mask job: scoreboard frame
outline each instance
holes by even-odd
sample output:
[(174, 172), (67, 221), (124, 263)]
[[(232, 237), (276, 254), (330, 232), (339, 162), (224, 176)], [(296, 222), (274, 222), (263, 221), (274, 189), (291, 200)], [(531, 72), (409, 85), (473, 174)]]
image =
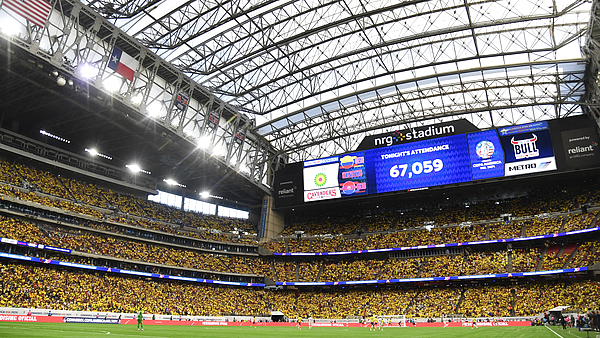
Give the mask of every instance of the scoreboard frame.
[[(596, 128), (591, 128), (591, 120), (586, 116), (582, 115), (563, 119), (536, 122), (519, 125), (433, 138), (352, 152), (326, 158), (294, 163), (276, 172), (274, 189), (276, 194), (275, 208), (301, 206), (314, 201), (344, 199), (389, 193), (412, 191), (479, 181), (483, 182), (494, 179), (552, 172), (565, 172), (587, 168), (600, 167), (600, 154), (597, 146), (600, 139)], [(322, 186), (312, 184), (320, 173), (327, 177), (327, 184)]]

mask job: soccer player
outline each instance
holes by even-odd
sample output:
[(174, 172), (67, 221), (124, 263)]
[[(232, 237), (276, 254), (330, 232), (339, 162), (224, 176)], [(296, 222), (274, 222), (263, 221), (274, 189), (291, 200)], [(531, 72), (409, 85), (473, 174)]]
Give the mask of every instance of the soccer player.
[(302, 318), (299, 316), (298, 315), (297, 322), (297, 326), (299, 330), (301, 330)]
[(251, 326), (254, 327), (255, 327), (255, 324), (256, 320), (254, 315), (252, 318), (252, 322)]
[(139, 310), (137, 318), (138, 318), (138, 322), (137, 327), (138, 325), (138, 331), (140, 331), (140, 325), (141, 327), (141, 331), (144, 331), (143, 326), (143, 314), (141, 310)]
[(477, 323), (475, 318), (473, 318), (472, 321), (472, 329), (474, 328), (478, 328)]
[(312, 316), (310, 315), (309, 314), (308, 321), (309, 330), (312, 329)]
[(370, 331), (374, 331), (375, 329), (375, 322), (376, 320), (374, 316), (371, 316), (370, 321)]

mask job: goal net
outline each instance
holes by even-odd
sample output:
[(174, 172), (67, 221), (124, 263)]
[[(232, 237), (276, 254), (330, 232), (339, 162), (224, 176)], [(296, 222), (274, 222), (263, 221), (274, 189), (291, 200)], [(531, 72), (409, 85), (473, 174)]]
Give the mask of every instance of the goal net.
[(377, 318), (379, 324), (380, 322), (383, 327), (407, 327), (406, 323), (406, 319), (405, 315), (382, 315), (378, 316), (374, 316)]

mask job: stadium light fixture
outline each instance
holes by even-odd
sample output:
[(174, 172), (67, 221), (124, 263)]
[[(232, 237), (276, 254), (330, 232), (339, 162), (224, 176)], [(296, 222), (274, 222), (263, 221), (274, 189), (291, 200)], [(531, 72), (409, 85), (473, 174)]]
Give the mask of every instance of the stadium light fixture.
[(130, 165), (126, 165), (127, 168), (134, 172), (140, 172), (141, 170), (141, 169), (138, 165), (134, 164)]
[(6, 35), (13, 36), (17, 36), (20, 32), (19, 27), (20, 25), (16, 20), (7, 18), (0, 23), (0, 30), (6, 34)]
[(95, 156), (101, 157), (110, 160), (112, 160), (112, 157), (98, 152), (96, 149), (92, 148), (85, 148), (85, 151), (89, 153), (90, 155)]
[(56, 139), (57, 140), (64, 142), (68, 144), (72, 142), (71, 141), (58, 136), (48, 132), (44, 130), (39, 130), (39, 133), (45, 136)]
[(80, 65), (77, 67), (77, 71), (81, 77), (87, 80), (88, 80), (98, 75), (98, 73), (97, 69), (88, 63), (83, 63), (85, 64)]
[(214, 156), (218, 156), (222, 157), (226, 155), (226, 151), (224, 147), (220, 146), (215, 146), (213, 149), (212, 155)]
[(102, 81), (102, 84), (105, 89), (109, 92), (114, 92), (118, 91), (122, 84), (121, 80), (115, 76), (111, 76)]
[(219, 196), (211, 195), (210, 192), (206, 191), (204, 191), (200, 193), (201, 198), (204, 199), (212, 198), (215, 199), (225, 199), (221, 196)]
[(62, 87), (63, 86), (67, 83), (67, 81), (64, 76), (60, 75), (59, 75), (56, 80), (57, 84)]
[(182, 184), (181, 184), (172, 179), (163, 179), (163, 181), (169, 185), (174, 185), (184, 188), (187, 186)]
[(85, 148), (85, 151), (89, 153), (89, 154), (93, 156), (98, 155), (98, 154), (97, 150), (93, 149), (91, 149)]
[(210, 143), (210, 138), (207, 136), (203, 136), (198, 140), (197, 147), (197, 148), (202, 149), (206, 149), (209, 147)]
[(139, 93), (137, 94), (131, 98), (131, 102), (136, 105), (137, 105), (141, 104), (143, 97), (142, 93)]
[(151, 173), (152, 172), (143, 169), (138, 166), (140, 165), (134, 164), (129, 164), (124, 167), (128, 168), (131, 171), (135, 173), (140, 172), (150, 175)]
[(148, 106), (146, 111), (147, 111), (148, 116), (152, 117), (156, 117), (155, 118), (160, 116), (162, 108), (162, 105), (158, 102), (153, 102)]

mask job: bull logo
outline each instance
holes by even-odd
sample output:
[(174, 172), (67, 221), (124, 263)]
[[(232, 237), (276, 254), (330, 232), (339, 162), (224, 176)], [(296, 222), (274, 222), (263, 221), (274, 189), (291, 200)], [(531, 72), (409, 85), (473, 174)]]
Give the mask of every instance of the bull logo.
[(517, 160), (520, 159), (531, 158), (539, 156), (539, 151), (537, 147), (536, 142), (538, 139), (536, 135), (532, 133), (533, 137), (532, 138), (515, 141), (514, 136), (511, 140), (511, 144), (513, 145), (515, 157)]

